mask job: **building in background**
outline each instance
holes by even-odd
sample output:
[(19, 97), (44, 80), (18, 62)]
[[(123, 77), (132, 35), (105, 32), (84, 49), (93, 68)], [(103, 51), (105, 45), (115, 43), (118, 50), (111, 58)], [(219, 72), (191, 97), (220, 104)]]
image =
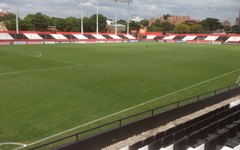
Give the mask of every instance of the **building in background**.
[[(7, 31), (7, 29), (4, 23), (2, 22), (0, 22), (0, 31)], [(8, 14), (8, 13), (4, 11), (0, 8), (0, 17), (3, 17)]]
[(8, 12), (3, 11), (0, 7), (0, 17), (2, 17), (8, 14), (6, 13)]
[(143, 18), (138, 16), (134, 16), (129, 20), (132, 21), (136, 22), (140, 22), (144, 19)]
[(149, 26), (153, 25), (155, 23), (155, 19), (154, 18), (150, 18), (152, 19), (149, 19)]
[(240, 25), (240, 9), (239, 11), (239, 15), (236, 19), (236, 25)]
[(189, 19), (185, 21), (186, 23), (191, 24), (195, 24), (199, 23), (199, 20), (191, 19)]
[(231, 26), (231, 22), (228, 20), (226, 20), (222, 23), (224, 27), (230, 27)]
[(161, 20), (159, 21), (167, 21), (171, 23), (172, 24), (177, 25), (185, 22), (191, 19), (190, 18), (189, 16), (170, 16), (166, 19), (168, 20), (164, 20), (164, 18), (162, 15), (159, 19)]

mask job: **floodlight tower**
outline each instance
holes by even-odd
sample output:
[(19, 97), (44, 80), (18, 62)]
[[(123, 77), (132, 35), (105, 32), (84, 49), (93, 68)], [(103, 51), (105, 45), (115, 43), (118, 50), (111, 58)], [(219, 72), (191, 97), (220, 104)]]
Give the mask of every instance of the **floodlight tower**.
[(18, 21), (19, 13), (19, 0), (16, 0), (16, 34), (19, 34), (19, 19)]
[(115, 35), (117, 35), (117, 1), (119, 0), (115, 0)]
[(81, 5), (80, 3), (81, 7), (80, 5), (81, 9), (81, 34), (83, 34), (83, 0), (81, 0)]
[(97, 14), (96, 19), (96, 33), (98, 36), (99, 32), (99, 18), (98, 20), (99, 12), (99, 0), (97, 0), (97, 12), (96, 16)]
[(128, 4), (128, 15), (127, 28), (127, 35), (129, 35), (129, 34), (130, 26), (129, 28), (130, 20), (130, 11), (129, 13), (130, 9), (129, 11), (130, 2), (132, 2), (132, 0), (131, 0), (127, 2)]
[(240, 8), (239, 10), (239, 15), (238, 20), (238, 24), (240, 27)]

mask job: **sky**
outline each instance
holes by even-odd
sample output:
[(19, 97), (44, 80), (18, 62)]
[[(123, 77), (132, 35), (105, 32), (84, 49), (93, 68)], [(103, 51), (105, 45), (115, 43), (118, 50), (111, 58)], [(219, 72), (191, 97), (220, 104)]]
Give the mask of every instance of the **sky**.
[[(240, 0), (182, 0), (184, 1), (176, 0), (133, 0), (129, 7), (129, 12), (130, 16), (139, 16), (145, 19), (153, 18), (157, 18), (165, 14), (176, 15), (185, 15), (189, 16), (193, 19), (202, 20), (208, 17), (217, 18), (221, 20), (219, 21), (230, 20), (234, 26), (236, 18), (238, 16), (240, 8)], [(22, 18), (28, 14), (33, 14), (37, 12), (41, 12), (48, 15), (52, 17), (59, 17), (64, 18), (70, 16), (80, 18), (80, 0), (19, 0), (19, 11)], [(115, 13), (117, 10), (118, 14), (118, 19), (127, 19), (128, 15), (128, 7), (127, 3), (121, 3), (119, 2), (116, 10), (114, 0), (99, 0), (99, 12), (110, 19), (114, 19)], [(83, 0), (83, 8), (84, 16), (90, 16), (96, 13), (96, 0)], [(16, 0), (0, 0), (0, 9), (3, 9), (4, 11), (15, 12), (15, 8)]]

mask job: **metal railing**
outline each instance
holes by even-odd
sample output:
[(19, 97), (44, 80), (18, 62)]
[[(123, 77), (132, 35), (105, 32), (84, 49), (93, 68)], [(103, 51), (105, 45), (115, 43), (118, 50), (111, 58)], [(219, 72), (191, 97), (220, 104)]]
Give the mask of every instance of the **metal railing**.
[[(219, 94), (230, 91), (231, 90), (235, 89), (240, 86), (235, 84), (233, 85), (232, 85), (222, 88), (209, 92), (189, 98), (175, 102), (164, 105), (151, 109), (123, 118), (104, 124), (90, 129), (85, 130), (81, 132), (64, 137), (35, 147), (29, 149), (34, 150), (42, 148), (49, 146), (53, 144), (59, 143), (65, 140), (67, 140), (73, 138), (75, 139), (75, 143), (83, 138), (80, 139), (80, 136), (86, 133), (89, 133), (100, 129), (104, 127), (109, 127), (105, 132), (111, 129), (110, 126), (118, 124), (115, 127), (115, 128), (120, 127), (127, 124), (128, 123), (123, 124), (123, 122), (127, 120), (131, 120), (131, 122), (135, 121), (149, 117), (151, 117), (164, 111), (169, 110), (164, 108), (168, 108), (172, 109), (195, 102), (200, 101), (207, 98), (218, 95)], [(138, 117), (142, 115), (144, 115), (145, 116), (141, 118), (136, 120), (133, 120), (134, 117)], [(147, 116), (145, 115), (148, 114)]]

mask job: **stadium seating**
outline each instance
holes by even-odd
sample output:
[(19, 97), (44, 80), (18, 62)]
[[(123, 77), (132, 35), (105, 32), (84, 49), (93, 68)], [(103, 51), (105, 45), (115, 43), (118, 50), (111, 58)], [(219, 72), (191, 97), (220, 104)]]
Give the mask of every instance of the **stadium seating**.
[(182, 41), (182, 39), (186, 36), (177, 35), (179, 36), (176, 36), (172, 39), (178, 41)]
[(37, 34), (31, 33), (24, 33), (24, 34), (28, 39), (35, 40), (42, 40), (44, 39)]
[(63, 37), (64, 35), (67, 39), (72, 40), (78, 40), (76, 37), (71, 34), (63, 34)]
[(85, 37), (91, 40), (95, 40), (96, 38), (90, 34), (84, 34)]
[(198, 36), (186, 36), (181, 40), (186, 41), (193, 40)]
[(119, 37), (119, 36), (111, 34), (109, 34), (109, 36), (116, 40), (120, 40), (123, 39)]
[(88, 38), (81, 34), (73, 34), (73, 36), (80, 40), (87, 40)]
[(137, 39), (135, 37), (129, 34), (130, 35), (123, 35), (128, 39), (133, 40)]
[(165, 40), (172, 40), (177, 36), (175, 35), (169, 35), (171, 36), (166, 36), (162, 39)]
[(156, 135), (122, 149), (120, 150), (182, 150), (235, 150), (240, 147), (240, 107), (239, 102), (230, 104), (222, 107), (184, 123), (178, 125), (165, 131), (156, 134)]
[[(12, 43), (12, 40), (22, 41), (28, 43), (35, 42), (39, 40), (39, 43), (42, 43), (44, 41), (50, 41), (58, 43), (61, 42), (76, 42), (80, 41), (85, 43), (92, 42), (90, 43), (95, 43), (99, 41), (103, 42), (106, 41), (112, 42), (117, 41), (117, 42), (122, 41), (131, 41), (135, 42), (135, 40), (146, 40), (151, 41), (155, 40), (167, 42), (180, 42), (193, 43), (216, 44), (240, 44), (240, 36), (233, 34), (222, 34), (224, 35), (218, 34), (174, 34), (164, 35), (157, 33), (147, 33), (140, 35), (139, 34), (137, 38), (130, 34), (129, 35), (121, 33), (117, 35), (109, 33), (98, 33), (100, 34), (92, 33), (86, 33), (82, 34), (75, 32), (35, 32), (23, 31), (18, 34), (12, 31), (3, 31), (0, 35), (0, 42), (8, 42)], [(33, 40), (35, 41), (30, 41)]]
[(232, 36), (228, 38), (226, 42), (240, 42), (240, 36)]
[(145, 38), (148, 40), (152, 40), (156, 37), (158, 36), (155, 35), (149, 35)]
[[(129, 39), (125, 36), (121, 34), (119, 35), (118, 36), (122, 39), (127, 40)], [(111, 38), (113, 37), (108, 36)], [(109, 38), (108, 37), (108, 39), (109, 39)]]
[(230, 37), (224, 36), (219, 36), (217, 40), (216, 38), (216, 41), (223, 41), (221, 42), (228, 41), (226, 40)]
[(92, 36), (93, 36), (97, 39), (101, 40), (105, 40), (106, 38), (103, 36), (99, 34), (92, 34)]
[(14, 38), (7, 33), (0, 33), (0, 40), (14, 40)]
[(61, 34), (50, 34), (54, 39), (59, 40), (67, 40), (67, 38)]
[(208, 41), (215, 41), (220, 37), (218, 36), (208, 36), (203, 40)]

